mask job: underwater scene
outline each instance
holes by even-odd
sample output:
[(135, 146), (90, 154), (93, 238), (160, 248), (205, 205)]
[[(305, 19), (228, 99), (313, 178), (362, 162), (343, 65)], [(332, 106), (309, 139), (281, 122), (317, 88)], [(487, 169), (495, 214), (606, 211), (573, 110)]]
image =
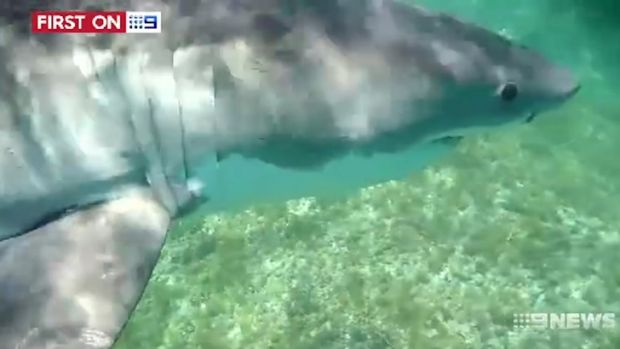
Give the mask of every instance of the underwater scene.
[[(413, 171), (401, 180), (389, 181), (338, 197), (316, 195), (287, 201), (275, 200), (237, 209), (221, 210), (206, 205), (176, 222), (142, 298), (114, 348), (191, 349), (521, 349), (620, 349), (620, 254), (620, 5), (617, 1), (557, 0), (427, 0), (415, 2), (481, 25), (535, 49), (572, 70), (583, 84), (580, 93), (565, 105), (543, 115), (530, 123), (467, 137), (419, 171)], [(573, 325), (540, 325), (542, 317), (570, 317), (579, 314)], [(275, 180), (257, 189), (276, 194), (282, 181)], [(254, 174), (232, 168), (225, 175), (247, 177), (250, 184)], [(215, 188), (221, 196), (234, 195), (235, 188), (227, 187), (222, 179), (222, 187)], [(325, 190), (347, 183), (343, 172), (341, 182), (325, 183)]]

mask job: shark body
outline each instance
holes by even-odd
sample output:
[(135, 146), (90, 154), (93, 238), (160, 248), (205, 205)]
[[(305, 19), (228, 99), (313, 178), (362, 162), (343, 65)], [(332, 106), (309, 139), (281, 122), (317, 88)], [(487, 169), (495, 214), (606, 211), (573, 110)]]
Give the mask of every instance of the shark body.
[[(25, 24), (32, 9), (76, 9), (75, 3), (60, 1), (38, 4), (27, 1), (0, 6), (0, 209), (0, 342), (3, 348), (110, 348), (135, 306), (155, 264), (170, 222), (204, 198), (203, 187), (209, 187), (207, 163), (247, 163), (319, 175), (335, 164), (353, 161), (375, 170), (356, 186), (398, 177), (399, 171), (389, 172), (386, 163), (401, 162), (413, 169), (424, 165), (414, 159), (416, 147), (440, 147), (434, 140), (532, 120), (535, 115), (560, 105), (576, 93), (580, 86), (569, 73), (532, 51), (491, 32), (447, 15), (391, 1), (346, 1), (217, 0), (168, 2), (135, 0), (103, 7), (163, 11), (163, 34), (132, 36), (30, 36)], [(102, 6), (100, 1), (81, 1), (78, 7)]]

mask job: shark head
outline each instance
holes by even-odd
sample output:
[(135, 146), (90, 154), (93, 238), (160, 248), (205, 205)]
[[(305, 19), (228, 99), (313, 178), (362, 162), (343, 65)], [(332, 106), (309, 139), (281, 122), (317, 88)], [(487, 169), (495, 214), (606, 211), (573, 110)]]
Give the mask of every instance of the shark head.
[[(221, 44), (220, 56), (235, 92), (231, 100), (237, 109), (242, 99), (257, 101), (247, 108), (254, 121), (262, 119), (256, 115), (264, 115), (262, 128), (253, 125), (252, 130), (266, 130), (261, 140), (277, 139), (277, 144), (291, 152), (287, 157), (308, 158), (291, 150), (299, 148), (304, 152), (311, 147), (307, 143), (295, 148), (294, 144), (305, 141), (326, 149), (325, 158), (332, 157), (336, 149), (364, 149), (368, 151), (396, 151), (412, 144), (450, 136), (455, 136), (506, 125), (528, 122), (541, 113), (560, 106), (579, 90), (580, 86), (569, 70), (555, 64), (537, 52), (481, 27), (461, 21), (451, 16), (396, 2), (378, 0), (345, 1), (298, 1), (287, 11), (250, 13), (245, 20), (236, 21), (247, 25), (241, 40), (230, 40)], [(274, 142), (266, 142), (264, 147), (253, 145), (245, 153), (274, 163)], [(243, 115), (241, 111), (235, 110), (234, 114)], [(321, 154), (315, 148), (312, 154)]]
[(256, 9), (229, 23), (240, 23), (229, 37), (218, 42), (218, 55), (225, 69), (214, 80), (220, 87), (216, 99), (224, 111), (221, 115), (238, 115), (218, 122), (224, 128), (239, 131), (239, 125), (247, 125), (252, 138), (261, 140), (231, 151), (286, 167), (303, 167), (319, 165), (349, 151), (361, 150), (365, 153), (394, 152), (416, 143), (529, 121), (542, 112), (559, 106), (579, 90), (579, 84), (569, 71), (548, 60), (538, 53), (484, 28), (461, 21), (451, 16), (396, 2), (379, 0), (341, 1), (288, 1), (289, 9), (267, 12)]
[(429, 119), (430, 132), (448, 133), (458, 129), (476, 129), (532, 120), (535, 115), (559, 106), (577, 92), (580, 86), (569, 70), (553, 63), (535, 51), (479, 26), (461, 21), (451, 16), (392, 1), (370, 1), (354, 2), (340, 1), (340, 6), (330, 6), (331, 16), (322, 16), (321, 22), (329, 38), (338, 43), (350, 61), (346, 65), (352, 70), (365, 69), (376, 94), (384, 96), (395, 113), (407, 113), (393, 118), (415, 123), (421, 119)]
[[(440, 77), (437, 81), (435, 98), (431, 100), (431, 114), (447, 121), (441, 127), (471, 129), (497, 126), (531, 120), (540, 113), (559, 106), (577, 93), (581, 86), (570, 71), (555, 64), (534, 50), (514, 42), (505, 37), (475, 25), (463, 22), (449, 15), (428, 12), (423, 9), (392, 2), (390, 6), (382, 5), (378, 15), (385, 22), (393, 24), (393, 39), (397, 48), (406, 52), (394, 61), (398, 67), (421, 66)], [(447, 123), (454, 127), (446, 127)]]

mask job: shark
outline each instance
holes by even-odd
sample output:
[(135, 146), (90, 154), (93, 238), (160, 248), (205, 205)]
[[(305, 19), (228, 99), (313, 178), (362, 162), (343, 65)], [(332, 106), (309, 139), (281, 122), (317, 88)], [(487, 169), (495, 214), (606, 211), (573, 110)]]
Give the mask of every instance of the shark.
[[(352, 189), (404, 176), (456, 145), (467, 134), (528, 123), (544, 112), (560, 107), (578, 92), (581, 86), (571, 72), (530, 49), (482, 27), (424, 7), (387, 0), (217, 0), (21, 1), (0, 5), (0, 341), (6, 349), (111, 348), (142, 295), (172, 223), (204, 203), (217, 207), (218, 187), (238, 187), (236, 204), (244, 206), (269, 193), (249, 189), (284, 187), (277, 199), (316, 194), (330, 179), (339, 178)], [(31, 10), (66, 10), (119, 10), (162, 11), (161, 35), (34, 35), (28, 30)], [(327, 190), (340, 193), (340, 185)]]

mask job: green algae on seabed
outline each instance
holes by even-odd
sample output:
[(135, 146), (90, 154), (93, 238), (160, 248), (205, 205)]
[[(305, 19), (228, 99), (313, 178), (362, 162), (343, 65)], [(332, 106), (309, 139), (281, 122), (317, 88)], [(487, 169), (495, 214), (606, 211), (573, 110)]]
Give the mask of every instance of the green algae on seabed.
[[(334, 204), (308, 199), (289, 202), (286, 206), (259, 207), (236, 215), (193, 216), (174, 231), (143, 299), (118, 348), (542, 348), (617, 348), (620, 340), (615, 332), (532, 332), (512, 330), (512, 313), (531, 311), (606, 311), (620, 309), (620, 274), (616, 252), (620, 247), (620, 222), (616, 206), (600, 204), (620, 194), (620, 182), (601, 182), (597, 160), (568, 146), (558, 148), (556, 158), (529, 148), (540, 139), (542, 130), (527, 129), (466, 142), (456, 155), (406, 182), (393, 182), (364, 190), (358, 196)], [(600, 154), (611, 153), (616, 145), (611, 138), (598, 142)], [(582, 131), (577, 126), (568, 135)]]
[[(551, 187), (547, 171), (524, 170), (505, 157), (507, 151), (532, 160), (537, 156), (519, 145), (517, 139), (535, 131), (523, 130), (518, 137), (470, 141), (452, 158), (404, 183), (393, 182), (371, 188), (348, 200), (331, 205), (308, 199), (290, 202), (287, 206), (262, 207), (234, 215), (207, 216), (192, 229), (174, 231), (143, 300), (118, 347), (123, 348), (526, 348), (554, 348), (553, 343), (564, 343), (556, 348), (617, 348), (619, 338), (613, 332), (532, 332), (512, 330), (512, 314), (527, 311), (587, 311), (619, 309), (620, 274), (615, 252), (620, 246), (620, 220), (611, 208), (594, 207), (587, 201), (575, 201), (572, 195), (582, 195), (561, 184), (574, 182), (574, 177), (594, 182), (595, 172), (561, 171), (574, 165), (555, 158), (542, 169), (556, 169)], [(620, 195), (618, 185), (603, 192), (592, 192), (588, 197), (600, 200), (599, 195)], [(198, 246), (209, 246), (204, 253), (196, 253)], [(487, 161), (476, 161), (479, 155)]]
[[(337, 203), (305, 198), (282, 205), (254, 207), (242, 213), (211, 215), (200, 211), (185, 219), (173, 230), (142, 300), (117, 345), (117, 349), (158, 348), (165, 349), (321, 349), (338, 348), (493, 349), (497, 348), (558, 349), (575, 348), (620, 349), (620, 330), (529, 331), (513, 329), (512, 314), (528, 312), (620, 312), (620, 206), (620, 162), (617, 154), (620, 147), (620, 103), (616, 100), (618, 87), (604, 53), (620, 52), (610, 41), (604, 48), (595, 38), (610, 34), (580, 27), (578, 13), (547, 13), (532, 6), (541, 1), (512, 1), (509, 9), (492, 1), (427, 1), (432, 7), (444, 6), (480, 22), (535, 42), (548, 34), (535, 32), (546, 27), (556, 28), (549, 40), (566, 44), (571, 38), (574, 56), (566, 58), (584, 78), (584, 91), (569, 105), (526, 126), (467, 139), (452, 156), (404, 181), (392, 182), (366, 189)], [(560, 55), (562, 48), (551, 45), (552, 54)]]

